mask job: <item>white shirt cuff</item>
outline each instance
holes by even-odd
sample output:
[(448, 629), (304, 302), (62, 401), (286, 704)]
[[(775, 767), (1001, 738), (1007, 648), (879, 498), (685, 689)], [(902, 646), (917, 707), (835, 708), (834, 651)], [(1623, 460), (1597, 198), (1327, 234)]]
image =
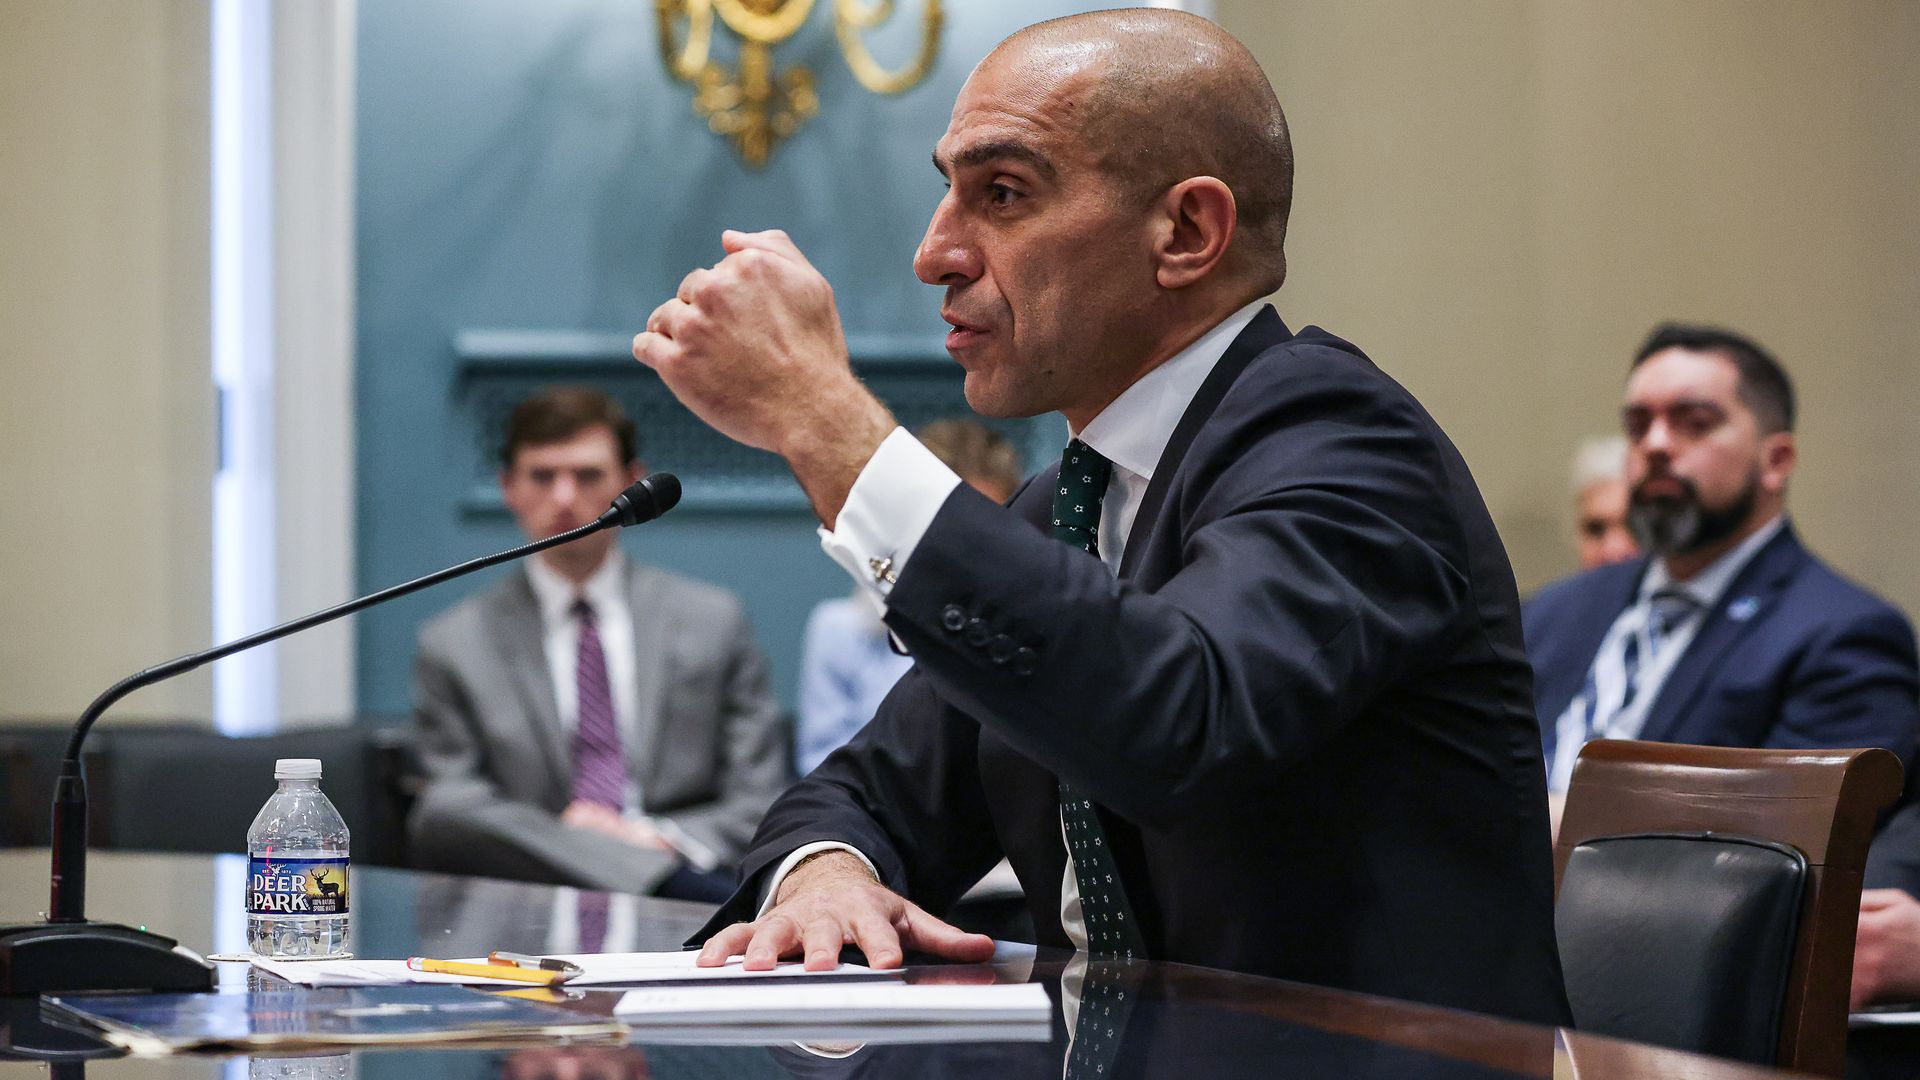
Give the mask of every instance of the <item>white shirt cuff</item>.
[(765, 915), (784, 880), (801, 861), (818, 852), (830, 850), (841, 850), (854, 854), (878, 882), (880, 876), (870, 859), (857, 849), (845, 843), (833, 841), (817, 841), (802, 846), (787, 856), (770, 878), (763, 892), (756, 919)]
[(885, 613), (885, 599), (926, 530), (961, 478), (903, 428), (897, 427), (889, 434), (859, 474), (831, 531), (821, 527), (819, 534), (826, 553), (848, 571), (880, 613)]

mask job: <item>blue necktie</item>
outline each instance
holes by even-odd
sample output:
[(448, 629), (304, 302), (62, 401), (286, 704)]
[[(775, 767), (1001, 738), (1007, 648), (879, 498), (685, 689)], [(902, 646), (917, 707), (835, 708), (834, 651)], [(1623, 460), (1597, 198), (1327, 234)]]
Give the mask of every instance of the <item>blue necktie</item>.
[(1597, 654), (1587, 673), (1583, 688), (1585, 740), (1602, 736), (1615, 719), (1633, 705), (1640, 693), (1644, 664), (1658, 654), (1668, 635), (1675, 631), (1697, 611), (1699, 604), (1692, 594), (1676, 586), (1662, 586), (1646, 600), (1644, 649), (1641, 635), (1636, 629), (1624, 634), (1620, 647), (1622, 651), (1622, 687), (1618, 706), (1603, 713), (1600, 708), (1597, 674), (1603, 656)]

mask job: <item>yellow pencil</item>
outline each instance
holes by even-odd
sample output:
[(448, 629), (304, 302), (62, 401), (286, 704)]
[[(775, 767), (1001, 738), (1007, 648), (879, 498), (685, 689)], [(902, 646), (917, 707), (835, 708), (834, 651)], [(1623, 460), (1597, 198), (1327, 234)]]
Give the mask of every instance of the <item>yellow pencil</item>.
[(416, 956), (407, 959), (407, 967), (417, 971), (504, 980), (551, 986), (560, 984), (569, 977), (566, 973), (558, 971), (530, 969), (507, 965), (465, 963)]

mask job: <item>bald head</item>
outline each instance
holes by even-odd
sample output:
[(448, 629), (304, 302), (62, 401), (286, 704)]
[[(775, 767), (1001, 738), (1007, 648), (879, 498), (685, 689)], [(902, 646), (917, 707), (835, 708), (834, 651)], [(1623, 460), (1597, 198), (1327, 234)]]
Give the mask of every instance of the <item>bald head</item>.
[(980, 66), (1016, 70), (1070, 89), (1078, 138), (1129, 193), (1147, 202), (1190, 176), (1214, 176), (1232, 191), (1238, 220), (1230, 259), (1262, 295), (1278, 289), (1285, 276), (1284, 240), (1292, 193), (1293, 161), (1285, 115), (1266, 76), (1245, 46), (1210, 20), (1184, 12), (1138, 8), (1096, 12), (1045, 21), (1016, 32), (993, 50)]

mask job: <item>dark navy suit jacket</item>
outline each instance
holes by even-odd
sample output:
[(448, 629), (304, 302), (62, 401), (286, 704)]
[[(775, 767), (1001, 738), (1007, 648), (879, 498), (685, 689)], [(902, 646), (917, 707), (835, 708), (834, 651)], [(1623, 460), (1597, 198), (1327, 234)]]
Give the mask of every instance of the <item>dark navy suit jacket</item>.
[[(1800, 748), (1886, 747), (1911, 766), (1920, 723), (1914, 630), (1900, 611), (1834, 572), (1806, 550), (1788, 524), (1733, 579), (1658, 692), (1639, 737), (1651, 741), (1743, 747)], [(1616, 617), (1634, 600), (1649, 561), (1644, 558), (1581, 573), (1544, 588), (1525, 606), (1524, 619), (1546, 759), (1552, 761), (1557, 745), (1556, 722), (1579, 690), (1599, 645)]]
[(945, 501), (891, 590), (887, 623), (917, 660), (870, 725), (773, 805), (742, 864), (746, 883), (713, 924), (751, 917), (765, 872), (793, 849), (815, 840), (843, 840), (870, 856), (888, 886), (940, 914), (1004, 854), (1021, 879), (1043, 945), (1068, 945), (1059, 923), (1065, 848), (1057, 801), (1061, 776), (1102, 806), (1106, 834), (1150, 955), (1552, 1023), (1567, 1021), (1554, 938), (1544, 775), (1511, 567), (1476, 487), (1457, 451), (1416, 401), (1349, 344), (1313, 327), (1294, 336), (1269, 307), (1232, 343), (1183, 415), (1145, 493), (1117, 578), (1098, 560), (1047, 535), (1055, 470), (1044, 472), (1003, 508), (961, 485)]

